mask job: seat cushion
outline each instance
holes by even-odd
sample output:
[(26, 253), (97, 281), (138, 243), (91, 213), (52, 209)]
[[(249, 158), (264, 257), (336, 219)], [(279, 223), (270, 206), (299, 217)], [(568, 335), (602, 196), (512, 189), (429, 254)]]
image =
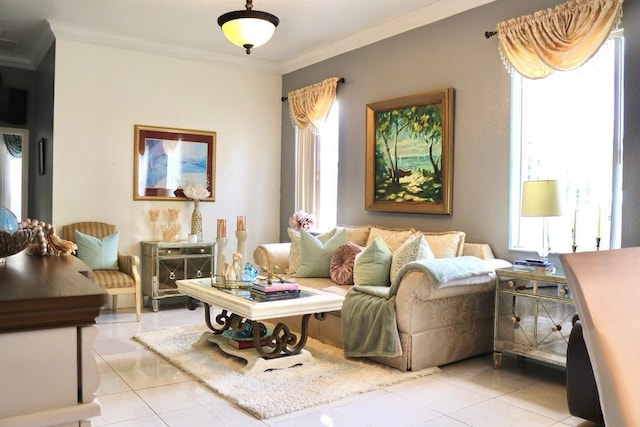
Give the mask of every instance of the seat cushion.
[(91, 278), (93, 281), (105, 289), (113, 289), (120, 288), (135, 287), (135, 281), (132, 277), (120, 271), (112, 270), (93, 270)]

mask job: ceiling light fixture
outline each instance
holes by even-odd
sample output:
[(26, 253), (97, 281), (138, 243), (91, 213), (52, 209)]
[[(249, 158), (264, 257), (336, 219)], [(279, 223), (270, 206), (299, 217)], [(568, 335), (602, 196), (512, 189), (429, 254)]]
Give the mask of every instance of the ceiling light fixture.
[(252, 48), (261, 46), (270, 40), (274, 33), (279, 23), (279, 18), (272, 14), (261, 11), (253, 10), (252, 0), (246, 0), (246, 10), (239, 10), (226, 13), (220, 16), (217, 21), (221, 28), (226, 38), (235, 45), (245, 48), (246, 53), (250, 54)]

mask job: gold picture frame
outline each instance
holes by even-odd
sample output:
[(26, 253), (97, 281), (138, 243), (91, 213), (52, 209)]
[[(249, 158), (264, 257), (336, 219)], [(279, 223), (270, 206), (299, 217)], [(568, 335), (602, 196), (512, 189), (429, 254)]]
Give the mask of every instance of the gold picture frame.
[(366, 108), (366, 156), (365, 209), (372, 211), (452, 215), (453, 139), (454, 88), (447, 88), (368, 104)]
[(201, 201), (215, 201), (215, 172), (216, 150), (216, 133), (212, 131), (193, 130), (142, 125), (134, 125), (134, 173), (133, 194), (134, 200), (189, 200), (184, 194), (183, 190), (186, 186), (201, 184), (206, 187), (211, 194)]

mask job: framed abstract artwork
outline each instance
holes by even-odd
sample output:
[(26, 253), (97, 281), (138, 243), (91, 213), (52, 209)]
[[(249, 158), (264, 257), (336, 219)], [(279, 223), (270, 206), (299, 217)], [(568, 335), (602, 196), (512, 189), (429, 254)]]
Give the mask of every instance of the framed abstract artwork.
[(183, 188), (200, 184), (204, 186), (210, 192), (210, 196), (201, 200), (210, 201), (215, 201), (215, 169), (216, 133), (211, 131), (205, 131), (158, 127), (141, 125), (134, 125), (134, 183), (133, 190), (134, 200), (189, 200), (183, 192)]
[(365, 208), (370, 211), (420, 213), (447, 215), (452, 214), (453, 136), (454, 92), (453, 87), (369, 104), (366, 108), (366, 153)]

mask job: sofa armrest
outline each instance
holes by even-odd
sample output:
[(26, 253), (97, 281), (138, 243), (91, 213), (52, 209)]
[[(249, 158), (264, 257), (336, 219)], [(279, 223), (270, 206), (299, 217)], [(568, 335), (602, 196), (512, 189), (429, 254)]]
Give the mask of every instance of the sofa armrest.
[(489, 244), (483, 243), (465, 243), (463, 250), (463, 255), (475, 256), (481, 259), (491, 259), (495, 258), (495, 257)]
[(253, 260), (260, 271), (265, 266), (271, 271), (276, 264), (278, 267), (280, 272), (284, 272), (288, 270), (289, 266), (289, 254), (291, 243), (287, 242), (282, 243), (271, 243), (259, 245), (253, 252)]

